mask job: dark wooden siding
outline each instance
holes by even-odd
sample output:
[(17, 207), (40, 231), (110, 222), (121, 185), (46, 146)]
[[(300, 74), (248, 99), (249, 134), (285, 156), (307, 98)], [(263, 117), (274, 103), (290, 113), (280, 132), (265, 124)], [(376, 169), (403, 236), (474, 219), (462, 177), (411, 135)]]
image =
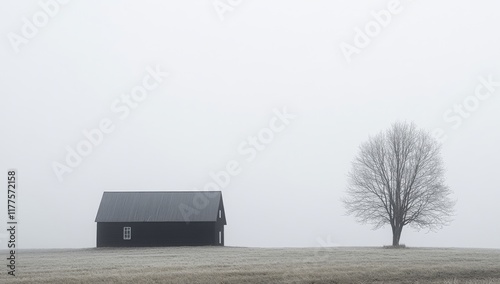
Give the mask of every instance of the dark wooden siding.
[[(210, 245), (224, 245), (224, 225), (222, 220), (215, 222), (189, 222), (191, 223), (180, 222), (97, 222), (97, 247), (129, 247), (152, 246), (187, 246)], [(131, 227), (131, 240), (123, 240), (123, 227)], [(221, 233), (222, 243), (219, 244), (219, 230)]]
[[(215, 226), (215, 244), (217, 245), (224, 246), (224, 225), (220, 223), (216, 223)], [(219, 232), (221, 232), (220, 241), (221, 241), (219, 244)]]

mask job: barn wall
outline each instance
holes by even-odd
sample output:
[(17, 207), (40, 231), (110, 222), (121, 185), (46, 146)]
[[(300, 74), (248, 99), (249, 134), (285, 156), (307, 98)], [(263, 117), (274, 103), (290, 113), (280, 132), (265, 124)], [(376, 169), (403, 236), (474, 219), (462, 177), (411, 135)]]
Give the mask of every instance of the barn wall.
[[(216, 245), (224, 246), (224, 227), (226, 223), (226, 219), (225, 212), (223, 205), (222, 197), (221, 197), (218, 210), (219, 211), (221, 212), (220, 216), (218, 211), (217, 214), (217, 220), (214, 224), (214, 241)], [(219, 238), (219, 232), (221, 232), (220, 240)]]
[[(224, 225), (223, 223), (219, 221), (214, 224), (214, 241), (215, 245), (225, 246), (224, 245)], [(219, 232), (221, 232), (221, 243), (219, 243)]]
[[(209, 245), (220, 245), (218, 232), (222, 229), (222, 241), (223, 239), (223, 230), (224, 226), (219, 222), (192, 222), (188, 223), (182, 222), (173, 222), (169, 223), (163, 222), (156, 222), (148, 223), (144, 222), (118, 223), (103, 223), (99, 222), (97, 225), (97, 247), (122, 247), (153, 246), (186, 246)], [(132, 235), (131, 240), (123, 240), (123, 227), (131, 227)]]

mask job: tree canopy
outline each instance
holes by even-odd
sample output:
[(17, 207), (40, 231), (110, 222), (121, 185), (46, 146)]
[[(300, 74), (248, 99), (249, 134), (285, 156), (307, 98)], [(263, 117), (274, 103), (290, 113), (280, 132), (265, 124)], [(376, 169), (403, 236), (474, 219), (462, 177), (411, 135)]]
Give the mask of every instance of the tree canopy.
[(412, 123), (395, 123), (388, 130), (370, 138), (360, 146), (359, 153), (355, 158), (348, 176), (347, 197), (343, 200), (348, 214), (355, 216), (359, 222), (373, 224), (376, 229), (390, 224), (393, 234), (393, 245), (398, 247), (403, 227), (407, 225), (419, 229), (426, 228), (432, 230), (439, 228), (449, 223), (453, 212), (454, 202), (450, 199), (451, 191), (445, 183), (443, 162), (440, 153), (441, 146), (429, 133), (419, 129)]

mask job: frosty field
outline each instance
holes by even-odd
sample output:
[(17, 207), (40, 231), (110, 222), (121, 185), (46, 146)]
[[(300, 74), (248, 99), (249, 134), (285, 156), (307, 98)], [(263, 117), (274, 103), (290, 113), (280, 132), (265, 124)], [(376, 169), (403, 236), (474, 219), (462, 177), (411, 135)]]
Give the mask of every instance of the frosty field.
[[(169, 247), (165, 248), (142, 248), (38, 250), (24, 250), (17, 252), (16, 277), (7, 276), (7, 267), (2, 264), (0, 283), (375, 283), (500, 283), (500, 250), (486, 249), (435, 249), (415, 248), (401, 249), (363, 248), (259, 248), (220, 247)], [(2, 257), (6, 255), (6, 251), (1, 251)]]

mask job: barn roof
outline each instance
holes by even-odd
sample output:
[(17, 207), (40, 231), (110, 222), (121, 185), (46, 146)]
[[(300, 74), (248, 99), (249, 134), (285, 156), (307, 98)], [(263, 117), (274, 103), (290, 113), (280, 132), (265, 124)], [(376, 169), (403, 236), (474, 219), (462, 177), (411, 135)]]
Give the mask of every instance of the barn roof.
[(146, 192), (104, 192), (102, 198), (96, 217), (95, 222), (213, 222), (217, 221), (219, 207), (222, 211), (222, 218), (225, 225), (225, 216), (222, 198), (222, 193), (219, 191), (166, 191)]

